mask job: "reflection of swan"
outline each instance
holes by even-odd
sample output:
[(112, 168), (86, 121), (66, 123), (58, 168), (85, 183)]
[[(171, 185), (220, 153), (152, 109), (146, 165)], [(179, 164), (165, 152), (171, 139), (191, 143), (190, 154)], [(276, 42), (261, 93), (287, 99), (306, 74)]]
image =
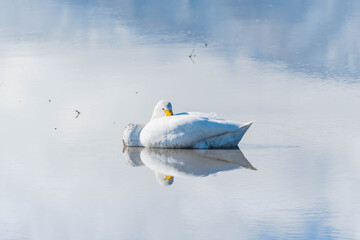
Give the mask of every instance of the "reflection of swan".
[(174, 177), (203, 177), (223, 171), (227, 171), (242, 168), (247, 168), (252, 170), (256, 170), (245, 157), (239, 149), (214, 150), (202, 149), (165, 149), (143, 148), (126, 147), (124, 150), (124, 158), (127, 163), (132, 166), (140, 166), (139, 162), (141, 162), (154, 171), (157, 179), (161, 185), (170, 185), (174, 182)]
[(145, 125), (143, 124), (129, 124), (125, 130), (123, 136), (124, 145), (129, 146), (139, 146), (159, 148), (228, 148), (236, 147), (252, 123), (248, 123), (244, 124), (217, 118), (216, 114), (194, 113), (181, 113), (173, 115), (171, 102), (162, 100), (157, 103), (154, 109), (151, 121)]
[(124, 147), (123, 151), (123, 155), (125, 162), (126, 163), (131, 166), (134, 167), (142, 166), (145, 164), (141, 161), (140, 154), (141, 150), (142, 152), (142, 148), (137, 147), (133, 147), (129, 148), (128, 147)]

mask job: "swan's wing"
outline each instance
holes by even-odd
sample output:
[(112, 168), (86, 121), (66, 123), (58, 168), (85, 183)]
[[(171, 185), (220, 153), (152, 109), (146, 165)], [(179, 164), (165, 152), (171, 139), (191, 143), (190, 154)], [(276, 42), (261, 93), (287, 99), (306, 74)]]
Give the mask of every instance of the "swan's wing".
[(141, 144), (147, 147), (174, 148), (191, 148), (197, 143), (211, 137), (235, 131), (242, 127), (243, 124), (231, 121), (220, 119), (211, 119), (197, 116), (194, 114), (186, 114), (182, 115), (175, 115), (171, 117), (165, 117), (151, 120), (143, 129), (140, 135), (140, 140)]
[(248, 129), (252, 124), (252, 122), (251, 122), (243, 124), (239, 129), (230, 132), (226, 132), (222, 134), (214, 136), (212, 136), (199, 142), (194, 145), (194, 148), (233, 148), (237, 146)]
[(197, 112), (182, 112), (184, 113), (180, 113), (174, 114), (174, 116), (181, 115), (181, 116), (188, 115), (196, 117), (212, 119), (216, 119), (217, 118), (217, 114), (213, 112), (209, 113)]

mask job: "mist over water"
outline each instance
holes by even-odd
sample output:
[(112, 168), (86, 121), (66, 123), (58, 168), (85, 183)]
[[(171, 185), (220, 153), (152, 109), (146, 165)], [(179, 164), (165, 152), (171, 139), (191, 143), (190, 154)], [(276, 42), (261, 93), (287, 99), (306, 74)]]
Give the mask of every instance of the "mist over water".
[[(358, 227), (360, 223), (359, 190), (360, 120), (359, 47), (360, 4), (356, 1), (226, 1), (83, 1), (5, 0), (0, 3), (0, 239), (157, 239), (169, 236), (178, 239), (360, 239)], [(159, 99), (170, 99), (175, 113), (186, 111), (215, 112), (223, 118), (241, 122), (255, 121), (240, 143), (240, 159), (257, 170), (244, 167), (244, 162), (234, 164), (228, 154), (214, 157), (215, 153), (153, 152), (145, 149), (130, 165), (122, 144), (122, 132), (129, 122), (145, 123), (150, 120), (153, 108)], [(176, 173), (173, 184), (166, 187), (159, 185), (157, 170)], [(195, 57), (188, 58), (193, 49)], [(81, 113), (77, 119), (75, 109)]]

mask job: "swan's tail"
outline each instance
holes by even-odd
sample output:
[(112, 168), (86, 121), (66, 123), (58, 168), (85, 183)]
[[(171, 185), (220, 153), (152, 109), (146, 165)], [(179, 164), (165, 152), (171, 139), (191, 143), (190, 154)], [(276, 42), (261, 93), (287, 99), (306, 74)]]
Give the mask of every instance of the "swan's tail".
[(240, 128), (240, 129), (236, 131), (239, 131), (241, 129), (245, 130), (244, 131), (244, 132), (243, 136), (246, 132), (254, 122), (254, 121), (246, 123), (241, 127)]
[(214, 136), (206, 139), (201, 143), (204, 144), (210, 148), (236, 148), (239, 143), (244, 135), (252, 124), (253, 124), (253, 122), (249, 122), (247, 123), (246, 123), (238, 129), (234, 131), (231, 132), (227, 132), (220, 135)]

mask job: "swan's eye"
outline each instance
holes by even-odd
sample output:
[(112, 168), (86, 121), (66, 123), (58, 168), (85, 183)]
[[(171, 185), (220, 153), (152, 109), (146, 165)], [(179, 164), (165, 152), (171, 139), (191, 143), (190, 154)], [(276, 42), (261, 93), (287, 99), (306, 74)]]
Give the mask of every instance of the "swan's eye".
[(161, 109), (164, 110), (164, 108)]

